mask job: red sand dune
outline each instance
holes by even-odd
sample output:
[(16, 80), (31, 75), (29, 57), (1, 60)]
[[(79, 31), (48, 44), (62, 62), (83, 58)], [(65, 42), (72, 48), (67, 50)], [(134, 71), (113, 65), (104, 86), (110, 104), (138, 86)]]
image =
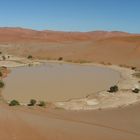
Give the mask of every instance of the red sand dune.
[[(128, 107), (124, 108), (110, 109), (105, 110), (83, 111), (68, 111), (53, 109), (30, 108), (26, 108), (22, 107), (12, 108), (6, 105), (0, 104), (0, 140), (32, 140), (30, 139), (37, 140), (94, 140), (92, 139), (101, 140), (140, 140), (140, 115), (139, 111), (140, 105), (132, 105)], [(6, 52), (17, 55), (22, 56), (27, 56), (30, 54), (35, 57), (42, 58), (56, 59), (61, 56), (64, 60), (81, 61), (103, 62), (107, 63), (131, 65), (140, 67), (140, 35), (132, 34), (121, 32), (108, 32), (104, 31), (88, 32), (84, 33), (80, 32), (68, 32), (46, 31), (36, 31), (27, 29), (17, 28), (0, 28), (0, 51)]]
[(131, 66), (140, 66), (140, 60), (139, 62), (140, 52), (140, 35), (138, 34), (133, 34), (122, 32), (116, 32), (118, 31), (110, 32), (105, 31), (83, 32), (71, 32), (49, 31), (48, 30), (42, 31), (37, 31), (28, 29), (18, 28), (0, 28), (0, 45), (1, 51), (5, 51), (13, 54), (25, 56), (31, 54), (35, 57), (40, 58), (56, 59), (59, 57), (63, 57), (65, 61), (66, 60), (79, 61), (89, 61), (107, 63), (119, 64), (123, 64)]
[(60, 140), (115, 140), (140, 140), (140, 122), (139, 120), (140, 116), (139, 109), (140, 105), (125, 107), (127, 108), (122, 108), (106, 110), (81, 111), (75, 111), (53, 110), (47, 110), (39, 108), (34, 108), (30, 109), (22, 107), (11, 107), (6, 106), (2, 105), (0, 107), (0, 139), (3, 140)]

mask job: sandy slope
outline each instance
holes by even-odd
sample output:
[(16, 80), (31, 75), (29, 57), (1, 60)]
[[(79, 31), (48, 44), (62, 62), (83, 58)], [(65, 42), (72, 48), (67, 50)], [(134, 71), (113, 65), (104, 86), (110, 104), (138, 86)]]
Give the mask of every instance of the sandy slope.
[[(69, 111), (58, 109), (46, 108), (30, 107), (32, 108), (24, 107), (10, 107), (2, 103), (0, 105), (0, 139), (5, 140), (32, 140), (30, 139), (37, 140), (92, 140), (96, 139), (97, 140), (103, 140), (101, 139), (108, 140), (140, 140), (140, 119), (139, 121), (140, 115), (139, 110), (140, 104), (131, 105), (126, 107), (121, 107), (113, 109), (96, 110), (88, 111)], [(124, 69), (125, 78), (130, 78), (127, 83), (125, 83), (127, 79), (122, 81), (121, 85), (125, 85), (127, 87), (131, 88), (134, 79), (131, 80), (132, 77), (130, 76), (131, 70), (128, 71), (127, 69), (114, 66), (109, 67), (114, 67), (120, 70)]]
[(73, 112), (60, 110), (51, 110), (29, 109), (20, 107), (18, 108), (11, 108), (6, 106), (0, 105), (0, 139), (5, 140), (32, 140), (30, 139), (37, 140), (94, 140), (92, 139), (100, 140), (102, 139), (107, 140), (122, 140), (120, 139), (127, 140), (140, 140), (140, 123), (139, 119), (140, 115), (139, 110), (140, 105), (131, 106), (127, 108), (124, 108), (112, 110), (106, 110), (81, 112), (81, 111), (77, 112)]
[[(127, 140), (140, 140), (140, 115), (139, 111), (140, 105), (133, 105), (123, 108), (114, 109), (106, 110), (82, 111), (69, 111), (48, 109), (30, 109), (22, 107), (13, 108), (2, 104), (0, 104), (0, 140), (59, 140)], [(17, 28), (2, 28), (0, 31), (0, 51), (7, 52), (18, 55), (22, 56), (26, 56), (30, 54), (36, 57), (41, 58), (47, 58), (52, 59), (57, 58), (61, 56), (66, 60), (79, 61), (87, 61), (111, 63), (115, 64), (119, 64), (132, 65), (140, 67), (140, 63), (139, 59), (140, 55), (140, 35), (134, 35), (126, 33), (118, 32), (99, 32), (79, 33), (81, 32), (72, 33), (45, 31), (37, 31), (25, 29)]]
[(81, 32), (68, 32), (46, 31), (37, 31), (28, 29), (16, 28), (0, 28), (0, 50), (4, 52), (7, 52), (21, 56), (27, 56), (31, 53), (34, 57), (46, 59), (59, 59), (57, 58), (62, 57), (66, 60), (77, 61), (85, 61), (100, 62), (116, 64), (122, 64), (136, 66), (140, 67), (139, 57), (140, 55), (140, 35), (132, 34), (121, 32), (108, 32), (104, 31), (86, 32), (85, 33)]

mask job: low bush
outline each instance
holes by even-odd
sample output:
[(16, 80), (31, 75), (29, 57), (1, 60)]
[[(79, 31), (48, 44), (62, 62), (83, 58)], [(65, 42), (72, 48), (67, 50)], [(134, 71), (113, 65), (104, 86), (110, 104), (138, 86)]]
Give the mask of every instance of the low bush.
[(46, 105), (46, 102), (42, 101), (39, 101), (38, 106), (43, 107), (47, 106)]
[(6, 60), (6, 57), (4, 56), (1, 57), (3, 58), (1, 59)]
[(133, 70), (137, 70), (135, 69), (137, 68), (132, 66), (131, 69)]
[(34, 57), (31, 55), (30, 55), (26, 58), (31, 59)]
[(137, 93), (139, 93), (140, 91), (140, 89), (136, 88), (132, 90), (132, 92)]
[(9, 106), (17, 106), (21, 104), (16, 100), (12, 100), (9, 104)]
[(103, 61), (101, 61), (100, 64), (105, 65), (105, 62)]
[(118, 86), (115, 85), (115, 86), (110, 87), (110, 91), (109, 89), (108, 92), (113, 93), (113, 92), (117, 92), (118, 90)]
[(140, 78), (140, 72), (137, 72), (132, 75), (138, 78)]
[(59, 57), (58, 60), (61, 61), (63, 60), (63, 57)]
[(5, 85), (3, 81), (1, 79), (0, 81), (0, 88), (3, 88)]
[(0, 70), (0, 77), (4, 76), (3, 75), (3, 74)]
[(30, 106), (34, 106), (35, 105), (37, 101), (35, 99), (31, 99), (29, 104), (27, 105)]
[(106, 64), (109, 65), (109, 66), (113, 64), (109, 62)]

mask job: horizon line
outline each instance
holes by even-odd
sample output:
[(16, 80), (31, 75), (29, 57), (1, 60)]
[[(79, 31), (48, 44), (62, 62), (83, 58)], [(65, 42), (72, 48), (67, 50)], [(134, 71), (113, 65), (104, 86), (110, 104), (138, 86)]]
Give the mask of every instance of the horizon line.
[(31, 27), (17, 26), (0, 26), (0, 28), (7, 28), (11, 29), (9, 28), (13, 29), (11, 28), (15, 29), (13, 28), (17, 29), (15, 28), (20, 29), (24, 29), (38, 31), (47, 31), (62, 32), (79, 32), (83, 33), (90, 32), (119, 32), (133, 34), (140, 34), (140, 33), (131, 32), (120, 30), (105, 30), (103, 29), (99, 30), (101, 29), (93, 30), (84, 31), (76, 30), (64, 30), (50, 29), (39, 29)]

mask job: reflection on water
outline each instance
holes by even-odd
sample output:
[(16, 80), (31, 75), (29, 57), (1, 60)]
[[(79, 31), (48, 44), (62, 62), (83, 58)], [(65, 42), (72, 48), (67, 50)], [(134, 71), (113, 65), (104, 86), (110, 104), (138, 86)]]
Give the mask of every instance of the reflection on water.
[(110, 85), (114, 85), (119, 79), (119, 73), (109, 69), (91, 66), (78, 65), (74, 64), (65, 64), (51, 63), (47, 63), (44, 65), (37, 66), (31, 67), (22, 67), (13, 69), (11, 73), (5, 80), (6, 86), (3, 92), (4, 97), (8, 100), (15, 99), (20, 100), (18, 101), (26, 102), (33, 98), (35, 99), (49, 101), (59, 101), (66, 100), (72, 98), (79, 98), (84, 97), (88, 94), (91, 93), (105, 89), (109, 89)]

